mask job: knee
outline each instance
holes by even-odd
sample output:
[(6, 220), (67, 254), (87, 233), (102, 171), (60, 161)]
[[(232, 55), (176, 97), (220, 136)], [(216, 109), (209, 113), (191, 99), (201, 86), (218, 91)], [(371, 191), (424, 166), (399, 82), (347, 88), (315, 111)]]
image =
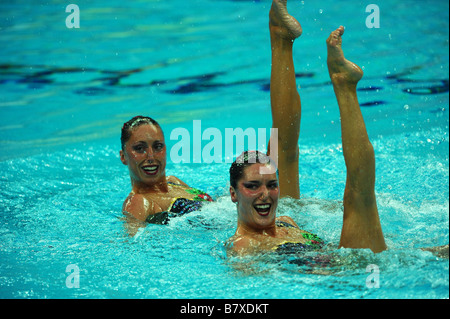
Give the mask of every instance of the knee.
[(374, 148), (371, 142), (369, 140), (366, 144), (365, 142), (364, 145), (362, 147), (362, 155), (366, 160), (370, 162), (374, 162), (375, 160), (375, 155)]

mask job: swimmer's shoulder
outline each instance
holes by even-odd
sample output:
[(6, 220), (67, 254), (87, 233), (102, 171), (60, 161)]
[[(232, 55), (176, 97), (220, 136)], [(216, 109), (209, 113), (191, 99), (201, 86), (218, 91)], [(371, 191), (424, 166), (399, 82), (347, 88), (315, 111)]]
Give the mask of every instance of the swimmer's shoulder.
[(249, 254), (254, 251), (255, 246), (259, 245), (256, 241), (251, 238), (247, 236), (239, 235), (235, 235), (230, 238), (229, 238), (225, 244), (226, 250), (227, 250), (227, 254), (231, 256), (244, 256)]
[(141, 194), (130, 193), (124, 202), (122, 209), (123, 212), (130, 214), (135, 218), (141, 221), (146, 221), (149, 215), (155, 214), (159, 212), (162, 212), (162, 208), (155, 202), (149, 199), (145, 195)]

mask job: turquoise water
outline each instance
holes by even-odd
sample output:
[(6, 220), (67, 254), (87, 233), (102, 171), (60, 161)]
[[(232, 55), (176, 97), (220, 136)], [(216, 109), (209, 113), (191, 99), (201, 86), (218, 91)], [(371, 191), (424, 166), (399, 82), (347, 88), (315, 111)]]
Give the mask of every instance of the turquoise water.
[[(314, 257), (334, 256), (341, 262), (313, 274), (314, 267), (298, 265), (294, 256), (238, 260), (226, 258), (222, 243), (235, 232), (236, 209), (227, 196), (229, 157), (224, 151), (221, 163), (169, 163), (167, 172), (209, 193), (217, 200), (198, 212), (176, 219), (166, 226), (148, 225), (131, 238), (127, 235), (120, 208), (129, 191), (129, 174), (118, 158), (120, 129), (124, 121), (137, 114), (147, 114), (158, 120), (164, 128), (169, 149), (178, 141), (169, 137), (175, 129), (187, 128), (193, 141), (193, 120), (201, 120), (201, 129), (216, 128), (225, 136), (226, 128), (269, 128), (271, 124), (269, 99), (270, 53), (267, 25), (268, 1), (190, 1), (187, 7), (182, 1), (77, 2), (80, 9), (80, 29), (67, 29), (65, 6), (57, 1), (36, 2), (32, 7), (26, 0), (0, 4), (0, 87), (2, 95), (0, 102), (0, 298), (432, 298), (449, 298), (449, 262), (419, 249), (449, 243), (449, 187), (448, 2), (384, 1), (380, 6), (380, 29), (367, 29), (365, 3), (352, 1), (289, 1), (290, 12), (300, 19), (305, 32), (294, 45), (294, 56), (302, 100), (302, 119), (300, 171), (302, 201), (282, 200), (280, 214), (292, 216), (301, 227), (316, 233), (332, 245)], [(376, 190), (382, 226), (390, 250), (375, 255), (365, 250), (336, 249), (342, 224), (341, 201), (345, 182), (338, 109), (327, 74), (325, 38), (340, 24), (347, 26), (344, 41), (346, 56), (364, 68), (365, 76), (359, 85), (359, 99), (377, 158)], [(366, 267), (373, 264), (379, 266), (379, 288), (368, 288)], [(79, 271), (79, 288), (68, 288), (68, 265), (76, 265)]]

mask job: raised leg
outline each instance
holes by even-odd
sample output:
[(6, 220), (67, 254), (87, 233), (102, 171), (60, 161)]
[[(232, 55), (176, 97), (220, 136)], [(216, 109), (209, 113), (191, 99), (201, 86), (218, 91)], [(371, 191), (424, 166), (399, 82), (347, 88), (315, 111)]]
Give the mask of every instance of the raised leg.
[(340, 247), (353, 248), (369, 248), (374, 252), (380, 252), (386, 249), (378, 212), (375, 195), (375, 159), (373, 147), (369, 140), (357, 97), (356, 88), (358, 82), (363, 76), (362, 70), (355, 64), (345, 59), (342, 47), (342, 36), (345, 32), (342, 26), (332, 32), (327, 40), (328, 54), (327, 62), (330, 76), (340, 110), (343, 151), (347, 170), (346, 184), (344, 196), (344, 217), (340, 243)]
[(280, 196), (298, 198), (300, 198), (298, 160), (299, 155), (298, 142), (300, 130), (301, 108), (300, 97), (297, 90), (294, 66), (292, 54), (293, 43), (295, 39), (301, 35), (302, 29), (298, 21), (288, 14), (286, 6), (288, 0), (274, 0), (269, 15), (269, 25), (272, 55), (271, 84), (270, 90), (272, 117), (273, 122), (272, 127), (278, 130), (278, 137), (276, 141), (271, 138), (270, 144), (276, 143), (278, 150), (278, 161), (279, 176)]

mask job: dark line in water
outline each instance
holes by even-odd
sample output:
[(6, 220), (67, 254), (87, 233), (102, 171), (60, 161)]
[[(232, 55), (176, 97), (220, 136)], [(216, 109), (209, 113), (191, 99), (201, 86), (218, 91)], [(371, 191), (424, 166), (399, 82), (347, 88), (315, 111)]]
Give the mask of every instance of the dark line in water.
[(437, 85), (425, 87), (416, 87), (403, 89), (402, 91), (406, 93), (418, 95), (424, 95), (439, 94), (449, 92), (449, 81), (447, 80), (439, 80), (441, 83), (441, 85)]
[[(259, 89), (266, 92), (270, 91), (270, 80), (266, 78), (249, 80), (242, 80), (228, 83), (222, 82), (215, 82), (219, 76), (223, 76), (231, 73), (224, 71), (188, 76), (183, 76), (172, 79), (158, 79), (147, 82), (131, 84), (122, 83), (122, 80), (134, 74), (146, 71), (146, 67), (123, 70), (104, 70), (92, 68), (68, 67), (53, 67), (42, 65), (24, 65), (0, 64), (0, 84), (11, 83), (27, 84), (31, 88), (41, 88), (47, 85), (58, 85), (57, 81), (51, 78), (52, 75), (59, 74), (82, 73), (98, 73), (98, 77), (93, 77), (85, 84), (88, 85), (97, 82), (101, 84), (75, 90), (74, 93), (91, 95), (112, 94), (103, 87), (136, 88), (154, 86), (160, 87), (162, 91), (171, 94), (187, 94), (212, 91), (217, 89), (252, 84), (257, 85)], [(417, 66), (397, 74), (390, 75), (383, 78), (400, 83), (419, 83), (424, 85), (401, 89), (404, 93), (416, 95), (425, 95), (440, 94), (449, 92), (449, 79), (415, 80), (405, 78), (423, 67)], [(360, 87), (358, 91), (367, 92), (383, 90), (383, 87), (376, 86)], [(302, 87), (321, 87), (331, 85), (330, 81), (306, 84)], [(305, 73), (296, 73), (296, 78), (314, 78), (315, 74), (311, 72)], [(374, 101), (361, 104), (361, 106), (375, 106), (387, 103), (384, 101)], [(163, 88), (169, 85), (175, 88)], [(162, 62), (161, 67), (166, 63)]]
[(363, 107), (370, 107), (386, 104), (388, 103), (384, 101), (373, 101), (371, 102), (361, 103), (360, 106)]
[(358, 88), (357, 91), (378, 91), (384, 89), (381, 87), (372, 86), (368, 87)]
[(428, 83), (426, 84), (433, 83), (438, 83), (430, 86), (414, 87), (406, 88), (402, 90), (402, 92), (415, 95), (426, 95), (439, 94), (449, 92), (449, 79), (435, 79), (421, 80), (402, 78), (411, 74), (415, 73), (413, 72), (422, 68), (422, 66), (415, 66), (403, 72), (397, 74), (386, 76), (387, 79), (396, 81), (398, 83), (423, 83), (421, 84)]

